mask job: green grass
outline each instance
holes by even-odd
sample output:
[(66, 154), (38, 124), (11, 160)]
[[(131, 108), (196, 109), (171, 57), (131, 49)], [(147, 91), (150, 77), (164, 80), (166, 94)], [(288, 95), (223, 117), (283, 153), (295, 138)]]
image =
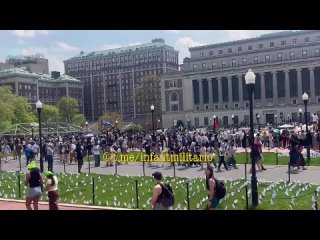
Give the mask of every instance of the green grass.
[[(60, 202), (67, 203), (92, 205), (92, 176), (95, 180), (95, 205), (104, 206), (132, 208), (137, 208), (136, 201), (136, 195), (135, 180), (138, 180), (139, 202), (139, 209), (151, 209), (149, 202), (154, 184), (152, 177), (134, 177), (113, 175), (85, 174), (57, 174), (59, 180)], [(262, 209), (286, 210), (291, 209), (312, 210), (312, 197), (317, 185), (296, 183), (288, 183), (283, 181), (276, 183), (261, 182), (259, 185), (259, 190), (261, 198), (261, 203), (257, 209)], [(192, 179), (166, 177), (163, 182), (169, 183), (172, 187), (174, 191), (176, 201), (174, 209), (187, 210), (187, 196), (186, 183), (189, 182), (190, 210), (199, 210), (204, 209), (207, 203), (207, 192), (205, 189), (205, 180), (200, 178)], [(245, 193), (245, 187), (246, 183), (243, 179), (235, 181), (226, 181), (227, 194), (220, 204), (219, 209), (238, 210), (242, 210), (246, 209)], [(18, 173), (12, 172), (0, 172), (0, 198), (14, 198), (18, 199)], [(23, 185), (23, 176), (21, 172), (21, 195), (20, 199), (24, 199), (26, 189)], [(292, 204), (291, 202), (297, 191), (301, 192)], [(277, 193), (277, 196), (271, 202), (270, 200), (273, 193)], [(47, 197), (44, 195), (41, 201), (47, 201)], [(293, 188), (291, 190), (285, 195), (286, 190)], [(249, 203), (251, 198), (251, 194), (249, 192)], [(250, 192), (250, 184), (248, 187)], [(270, 186), (270, 190), (266, 189)]]

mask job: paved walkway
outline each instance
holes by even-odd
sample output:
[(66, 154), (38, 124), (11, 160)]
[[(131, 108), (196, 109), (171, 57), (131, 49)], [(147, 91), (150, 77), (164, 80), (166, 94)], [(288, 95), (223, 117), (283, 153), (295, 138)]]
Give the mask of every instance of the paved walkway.
[[(59, 210), (126, 210), (128, 209), (118, 208), (107, 207), (87, 206), (79, 205), (65, 204), (59, 204)], [(0, 200), (0, 210), (26, 210), (25, 203), (25, 202), (21, 200), (1, 199)], [(49, 210), (48, 203), (42, 202), (40, 203), (39, 204), (39, 210)]]
[[(104, 162), (102, 161), (100, 167), (94, 167), (94, 164), (91, 160), (90, 165), (90, 173), (107, 174), (114, 174), (117, 172), (118, 175), (143, 176), (143, 168), (142, 163), (134, 163), (122, 164), (117, 167), (116, 166), (110, 167), (106, 167)], [(288, 166), (280, 166), (266, 165), (267, 171), (259, 172), (257, 174), (258, 179), (269, 181), (287, 180), (289, 178), (288, 173)], [(291, 174), (290, 179), (294, 181), (308, 182), (313, 183), (320, 184), (320, 167), (313, 167), (313, 166), (296, 174)], [(247, 178), (250, 179), (251, 175), (249, 172), (251, 166), (247, 164), (247, 171), (245, 171), (245, 165), (239, 165), (239, 169), (231, 169), (230, 171), (226, 171), (222, 168), (222, 172), (215, 172), (216, 178), (234, 180), (242, 178), (245, 178), (247, 172)], [(159, 167), (157, 163), (154, 163), (150, 166), (145, 162), (145, 175), (150, 176), (156, 171), (161, 171), (164, 176), (174, 176), (174, 171), (173, 167), (170, 167), (168, 163), (164, 163), (165, 167)], [(177, 166), (175, 169), (175, 173), (177, 177), (187, 177), (191, 178), (200, 177), (204, 177), (204, 171), (199, 169), (201, 167), (193, 168), (183, 168)], [(11, 160), (7, 163), (2, 162), (2, 171), (19, 171), (19, 164), (18, 160)], [(63, 164), (55, 158), (54, 163), (54, 172), (64, 172), (64, 168)], [(77, 173), (77, 165), (67, 163), (65, 167), (66, 173)], [(89, 167), (87, 162), (85, 162), (83, 167), (82, 172), (87, 173), (89, 172)], [(21, 172), (26, 172), (27, 170), (25, 163), (25, 159), (23, 156)], [(45, 161), (44, 165), (44, 169), (47, 169), (47, 164)], [(244, 150), (242, 149), (238, 149), (239, 152)], [(288, 151), (286, 150), (278, 149), (281, 151)], [(37, 161), (37, 165), (39, 166), (39, 161)]]

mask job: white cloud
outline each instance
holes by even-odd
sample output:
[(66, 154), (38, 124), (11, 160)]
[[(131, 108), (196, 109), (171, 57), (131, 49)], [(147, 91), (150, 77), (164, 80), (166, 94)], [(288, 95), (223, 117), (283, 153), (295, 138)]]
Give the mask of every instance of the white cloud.
[(250, 38), (255, 37), (257, 37), (263, 34), (272, 33), (272, 32), (283, 31), (281, 30), (276, 30), (278, 31), (272, 30), (223, 30), (227, 35), (228, 40), (238, 40)]
[(61, 42), (57, 42), (56, 44), (62, 51), (67, 52), (74, 52), (79, 51), (79, 48), (66, 44), (68, 43)]
[(179, 30), (165, 30), (166, 34), (167, 33), (180, 34), (182, 32)]
[(119, 44), (106, 44), (104, 45), (99, 49), (103, 50), (107, 50), (111, 49), (120, 48), (123, 46)]
[(143, 44), (139, 42), (133, 42), (128, 44), (130, 45), (128, 46), (133, 46)]
[(33, 38), (39, 35), (48, 35), (49, 33), (49, 31), (47, 30), (14, 30), (12, 33), (12, 35), (18, 38)]
[(191, 37), (180, 37), (182, 38), (178, 38), (174, 45), (174, 48), (179, 51), (179, 62), (182, 63), (183, 63), (183, 58), (188, 57), (190, 57), (189, 48), (192, 47), (199, 46), (207, 44), (206, 43), (193, 40)]

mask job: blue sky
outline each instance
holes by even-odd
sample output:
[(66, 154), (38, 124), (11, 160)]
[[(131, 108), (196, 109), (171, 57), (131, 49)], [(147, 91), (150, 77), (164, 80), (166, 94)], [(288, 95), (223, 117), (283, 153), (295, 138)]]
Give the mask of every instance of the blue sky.
[(273, 32), (277, 32), (280, 30), (75, 30), (73, 31), (67, 30), (0, 30), (0, 62), (4, 62), (8, 55), (27, 55), (40, 53), (49, 59), (49, 71), (55, 70), (64, 72), (63, 60), (67, 59), (83, 51), (89, 51), (102, 50), (149, 42), (156, 37), (165, 39), (166, 43), (172, 46), (179, 51), (179, 61), (181, 64), (183, 58), (189, 56), (188, 47), (242, 39), (259, 36), (259, 35)]

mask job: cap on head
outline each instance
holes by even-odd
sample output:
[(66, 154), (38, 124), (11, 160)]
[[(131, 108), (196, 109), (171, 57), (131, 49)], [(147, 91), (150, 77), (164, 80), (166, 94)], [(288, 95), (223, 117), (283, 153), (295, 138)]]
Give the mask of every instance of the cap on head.
[(162, 173), (157, 171), (158, 172), (155, 172), (151, 175), (157, 180), (162, 180)]
[(28, 166), (28, 170), (30, 170), (36, 168), (36, 163), (37, 162), (33, 161), (29, 163)]
[(50, 171), (46, 171), (45, 174), (46, 178), (47, 177), (53, 176), (53, 173)]

